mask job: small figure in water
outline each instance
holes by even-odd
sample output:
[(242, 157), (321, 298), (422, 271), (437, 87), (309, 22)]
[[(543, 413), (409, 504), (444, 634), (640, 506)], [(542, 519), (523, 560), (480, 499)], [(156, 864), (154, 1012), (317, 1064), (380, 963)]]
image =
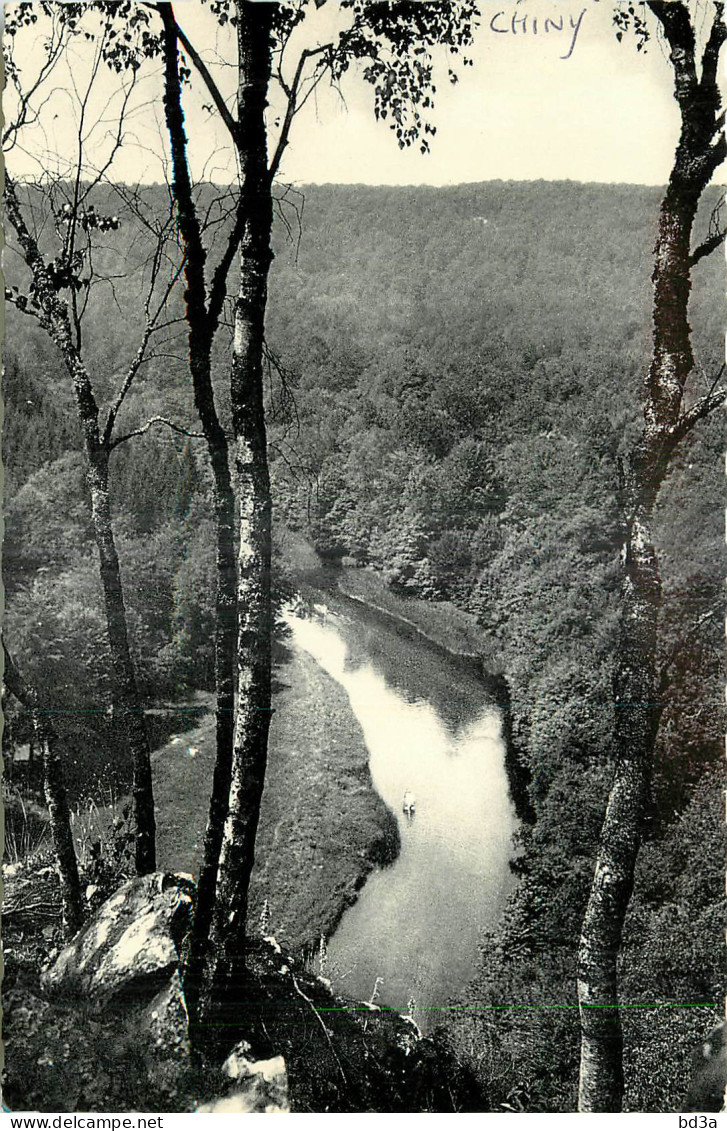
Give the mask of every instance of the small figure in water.
[(403, 802), (403, 812), (409, 819), (413, 818), (415, 811), (416, 803), (416, 799), (413, 793), (407, 790), (404, 795)]

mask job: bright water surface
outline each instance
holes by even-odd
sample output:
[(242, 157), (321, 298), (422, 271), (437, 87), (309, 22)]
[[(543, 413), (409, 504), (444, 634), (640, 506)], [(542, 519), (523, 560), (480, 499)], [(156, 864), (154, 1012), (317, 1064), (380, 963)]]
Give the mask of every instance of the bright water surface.
[[(478, 678), (423, 640), (403, 637), (391, 622), (333, 594), (328, 605), (318, 605), (312, 619), (291, 615), (288, 619), (297, 645), (307, 651), (345, 689), (368, 746), (373, 785), (398, 818), (402, 851), (391, 867), (373, 872), (329, 943), (327, 972), (338, 994), (369, 1001), (379, 978), (376, 1001), (404, 1011), (413, 997), (417, 1022), (426, 1030), (436, 1023), (439, 1008), (464, 990), (475, 969), (479, 930), (495, 924), (512, 881), (508, 866), (516, 820), (508, 792), (499, 710), (487, 701), (485, 688)], [(402, 799), (407, 789), (417, 797), (413, 819), (402, 813)]]

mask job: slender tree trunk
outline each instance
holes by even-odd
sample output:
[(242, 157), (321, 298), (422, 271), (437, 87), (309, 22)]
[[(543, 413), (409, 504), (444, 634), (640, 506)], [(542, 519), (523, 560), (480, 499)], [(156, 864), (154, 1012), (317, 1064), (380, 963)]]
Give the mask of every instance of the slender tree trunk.
[(113, 531), (108, 482), (109, 452), (103, 447), (86, 444), (87, 480), (90, 495), (94, 532), (98, 552), (112, 671), (113, 705), (114, 722), (119, 724), (132, 756), (133, 776), (133, 809), (136, 829), (135, 846), (135, 865), (138, 875), (154, 872), (156, 866), (155, 847), (155, 814), (149, 742), (144, 712), (141, 706), (128, 636), (127, 619), (119, 561)]
[(217, 1013), (234, 1008), (243, 976), (248, 893), (266, 769), (271, 703), (271, 501), (264, 405), (263, 353), (268, 274), (271, 262), (272, 196), (267, 161), (265, 114), (271, 67), (270, 31), (276, 5), (236, 0), (239, 65), (238, 113), (239, 129), (238, 151), (242, 170), (242, 193), (246, 222), (241, 247), (241, 279), (235, 304), (231, 393), (235, 442), (235, 472), (239, 515), (237, 689), (236, 719), (229, 805), (219, 866), (207, 975), (207, 1009)]
[[(185, 987), (192, 1006), (198, 995), (212, 917), (219, 861), (230, 790), (234, 725), (234, 690), (237, 637), (237, 569), (235, 543), (235, 499), (229, 464), (228, 439), (217, 414), (212, 377), (212, 346), (221, 310), (226, 271), (219, 270), (208, 304), (205, 279), (206, 255), (194, 200), (188, 163), (179, 74), (178, 31), (170, 4), (158, 5), (164, 31), (165, 91), (164, 105), (172, 157), (172, 189), (177, 206), (179, 226), (186, 253), (185, 276), (187, 287), (185, 298), (191, 373), (196, 407), (202, 425), (213, 475), (216, 542), (215, 686), (216, 692), (216, 755), (209, 812), (190, 949), (185, 975)], [(231, 259), (236, 238), (234, 230), (227, 251)]]
[(115, 716), (127, 741), (133, 764), (133, 803), (136, 828), (135, 859), (137, 873), (144, 874), (155, 870), (155, 824), (150, 751), (145, 719), (139, 697), (134, 666), (129, 645), (126, 613), (119, 562), (114, 537), (108, 485), (109, 450), (101, 441), (98, 422), (98, 409), (88, 373), (73, 340), (66, 307), (58, 295), (35, 241), (25, 224), (13, 181), (6, 175), (5, 193), (6, 215), (16, 233), (26, 263), (32, 273), (36, 300), (40, 308), (42, 324), (59, 350), (72, 380), (79, 419), (82, 428), (87, 482), (91, 502), (93, 529), (98, 552), (112, 670), (112, 704)]
[(215, 633), (216, 755), (202, 866), (200, 873), (188, 971), (192, 981), (198, 981), (204, 963), (212, 918), (220, 854), (228, 805), (232, 767), (234, 723), (234, 682), (237, 641), (237, 573), (234, 531), (235, 506), (225, 438), (224, 454), (219, 448), (209, 447), (215, 482), (214, 497), (216, 525), (216, 549), (217, 583)]
[(725, 38), (722, 3), (714, 3), (714, 21), (701, 61), (701, 78), (697, 78), (694, 35), (687, 6), (679, 1), (649, 0), (649, 7), (660, 22), (671, 51), (676, 97), (682, 112), (682, 129), (671, 176), (661, 208), (653, 277), (653, 352), (644, 392), (644, 430), (626, 465), (622, 493), (625, 532), (619, 638), (614, 679), (616, 761), (578, 953), (578, 990), (582, 1036), (579, 1093), (580, 1112), (618, 1112), (622, 1107), (624, 1089), (622, 1028), (618, 1006), (617, 962), (630, 898), (652, 776), (654, 749), (660, 714), (657, 651), (661, 584), (652, 533), (652, 512), (674, 448), (686, 431), (687, 416), (681, 411), (686, 383), (694, 364), (688, 315), (693, 259), (689, 248), (699, 201), (714, 172), (727, 153), (723, 135), (715, 142), (721, 101), (715, 80), (719, 53)]
[(69, 938), (80, 929), (85, 915), (66, 793), (62, 760), (58, 749), (56, 737), (46, 717), (39, 711), (37, 691), (23, 680), (13, 659), (5, 648), (4, 680), (9, 691), (30, 713), (35, 734), (42, 753), (44, 793), (49, 813), (51, 833), (59, 876), (64, 937)]

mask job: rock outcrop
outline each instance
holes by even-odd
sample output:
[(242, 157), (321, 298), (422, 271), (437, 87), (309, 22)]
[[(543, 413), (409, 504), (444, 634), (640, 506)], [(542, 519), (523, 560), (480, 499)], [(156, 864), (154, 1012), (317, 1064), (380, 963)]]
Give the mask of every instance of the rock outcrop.
[(179, 958), (194, 902), (194, 884), (185, 876), (160, 874), (126, 882), (37, 980), (37, 964), (15, 965), (4, 985), (5, 1102), (13, 1110), (51, 1112), (108, 1111), (225, 1113), (463, 1111), (487, 1111), (486, 1100), (442, 1044), (421, 1036), (412, 1021), (389, 1011), (335, 998), (326, 982), (312, 975), (272, 939), (248, 939), (246, 973), (239, 1000), (228, 1002), (229, 1044), (204, 1059), (192, 1055), (186, 1006), (179, 974)]
[(41, 980), (41, 989), (50, 998), (82, 1002), (88, 1007), (105, 1008), (117, 998), (148, 1000), (151, 994), (167, 985), (179, 963), (179, 947), (191, 921), (194, 902), (194, 884), (190, 877), (175, 874), (156, 873), (126, 882), (110, 899), (105, 902), (73, 941), (63, 949), (54, 963), (44, 973)]
[[(195, 887), (188, 876), (158, 873), (128, 881), (100, 908), (76, 937), (41, 974), (40, 985), (16, 983), (5, 994), (6, 1091), (13, 1105), (17, 1092), (22, 1096), (22, 1110), (189, 1110), (192, 1103), (185, 1098), (195, 1086), (185, 1001), (178, 970), (181, 944), (192, 917)], [(32, 1080), (22, 1080), (22, 1064), (33, 1064)]]

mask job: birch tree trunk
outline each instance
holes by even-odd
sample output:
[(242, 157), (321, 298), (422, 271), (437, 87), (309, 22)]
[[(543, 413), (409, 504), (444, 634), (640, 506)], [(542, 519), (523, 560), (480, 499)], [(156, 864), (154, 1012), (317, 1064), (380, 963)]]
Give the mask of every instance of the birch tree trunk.
[(6, 173), (5, 190), (6, 215), (15, 232), (26, 263), (31, 272), (42, 323), (59, 350), (72, 380), (78, 415), (82, 430), (86, 477), (91, 503), (93, 531), (98, 553), (112, 671), (112, 704), (114, 716), (128, 744), (133, 766), (133, 808), (136, 828), (135, 863), (139, 875), (155, 871), (155, 822), (149, 742), (129, 643), (125, 603), (119, 562), (114, 536), (108, 486), (109, 448), (100, 438), (97, 405), (88, 373), (73, 340), (66, 307), (60, 298), (34, 239), (25, 223), (13, 180)]
[[(578, 992), (582, 1030), (579, 1111), (620, 1111), (624, 1091), (622, 1029), (618, 1008), (617, 961), (625, 918), (633, 887), (635, 865), (640, 844), (642, 823), (650, 788), (655, 737), (660, 710), (656, 703), (656, 641), (661, 590), (651, 531), (651, 507), (647, 503), (633, 518), (625, 541), (621, 617), (614, 691), (616, 703), (616, 766), (601, 834), (594, 878), (584, 919), (578, 957)], [(638, 476), (633, 490), (639, 491)]]
[(104, 446), (95, 444), (91, 425), (86, 445), (86, 477), (90, 495), (94, 534), (98, 552), (111, 664), (114, 723), (119, 725), (132, 756), (133, 776), (133, 809), (135, 824), (135, 865), (138, 875), (154, 872), (156, 866), (155, 847), (155, 814), (149, 740), (144, 713), (140, 700), (128, 636), (127, 618), (120, 567), (113, 530), (108, 478), (109, 452)]
[(651, 785), (654, 748), (661, 710), (658, 700), (657, 646), (661, 585), (652, 532), (653, 509), (674, 448), (694, 423), (724, 400), (724, 392), (704, 398), (685, 413), (682, 409), (686, 381), (694, 366), (688, 312), (694, 256), (689, 251), (699, 199), (727, 153), (719, 117), (721, 105), (715, 74), (725, 36), (722, 3), (713, 3), (714, 19), (701, 61), (701, 77), (697, 76), (696, 43), (688, 8), (681, 0), (649, 0), (648, 6), (659, 21), (668, 43), (682, 125), (672, 172), (661, 207), (653, 277), (653, 353), (644, 389), (644, 428), (639, 442), (625, 465), (622, 498), (625, 535), (622, 553), (623, 572), (619, 637), (613, 688), (616, 707), (616, 761), (578, 953), (578, 991), (582, 1037), (579, 1094), (580, 1112), (620, 1112), (624, 1093), (622, 1029), (618, 1006), (617, 963), (641, 839), (644, 813)]
[[(176, 35), (196, 69), (233, 140), (240, 172), (240, 194), (236, 226), (240, 224), (241, 276), (235, 307), (231, 393), (234, 439), (234, 484), (239, 536), (237, 583), (238, 618), (235, 726), (227, 812), (217, 874), (214, 907), (203, 987), (201, 1016), (234, 1000), (235, 988), (243, 978), (248, 892), (266, 768), (270, 714), (272, 617), (270, 586), (271, 548), (271, 503), (262, 371), (268, 275), (271, 261), (272, 184), (287, 145), (294, 116), (325, 73), (335, 82), (352, 60), (371, 60), (371, 36), (380, 39), (382, 52), (393, 52), (398, 62), (382, 77), (375, 68), (364, 65), (363, 77), (374, 85), (382, 119), (391, 108), (391, 125), (402, 148), (418, 139), (426, 151), (424, 136), (431, 128), (418, 111), (431, 104), (428, 92), (434, 93), (428, 49), (441, 42), (455, 54), (470, 41), (475, 11), (468, 5), (356, 5), (352, 26), (335, 33), (330, 42), (303, 49), (288, 83), (282, 75), (282, 57), (288, 38), (305, 13), (295, 6), (279, 21), (280, 4), (255, 0), (233, 0), (238, 53), (237, 116), (233, 115), (202, 57), (178, 25)], [(272, 161), (268, 164), (265, 114), (275, 49), (275, 76), (287, 100)]]
[(215, 1011), (233, 1007), (243, 978), (248, 893), (266, 769), (271, 703), (271, 500), (264, 405), (263, 352), (268, 275), (271, 262), (272, 197), (267, 158), (266, 110), (271, 68), (271, 27), (276, 5), (236, 0), (239, 71), (238, 102), (238, 151), (242, 177), (241, 192), (246, 223), (241, 243), (241, 270), (239, 290), (235, 301), (231, 393), (235, 447), (235, 482), (239, 515), (238, 584), (237, 698), (229, 804), (219, 864), (207, 973), (208, 1003)]
[[(189, 957), (185, 973), (185, 987), (192, 1002), (196, 998), (206, 952), (212, 917), (219, 861), (230, 790), (234, 725), (234, 689), (237, 636), (237, 567), (235, 549), (235, 499), (229, 463), (228, 439), (217, 412), (212, 381), (212, 346), (222, 307), (226, 275), (225, 256), (216, 274), (209, 300), (206, 291), (206, 253), (193, 195), (188, 163), (181, 96), (178, 33), (171, 5), (158, 4), (164, 30), (165, 92), (164, 105), (172, 158), (172, 189), (177, 206), (178, 223), (185, 250), (185, 298), (191, 376), (196, 407), (206, 441), (213, 476), (216, 541), (215, 678), (216, 708), (216, 760)], [(237, 238), (233, 230), (226, 254), (231, 259)]]

